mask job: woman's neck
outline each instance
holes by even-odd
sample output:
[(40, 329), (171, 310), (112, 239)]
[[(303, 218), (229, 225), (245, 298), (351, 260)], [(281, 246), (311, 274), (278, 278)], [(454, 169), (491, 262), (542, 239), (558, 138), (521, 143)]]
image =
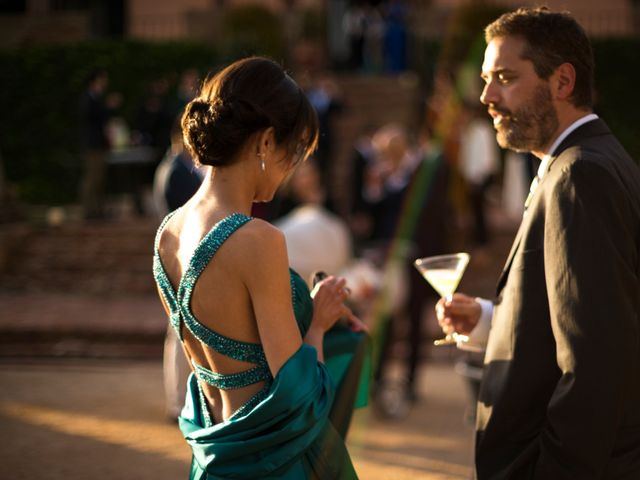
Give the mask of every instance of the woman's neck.
[(198, 203), (210, 205), (227, 213), (242, 213), (250, 215), (255, 194), (255, 184), (251, 180), (251, 175), (248, 175), (245, 168), (241, 168), (241, 165), (235, 164), (224, 168), (210, 168), (203, 182), (203, 189), (198, 193), (201, 193)]

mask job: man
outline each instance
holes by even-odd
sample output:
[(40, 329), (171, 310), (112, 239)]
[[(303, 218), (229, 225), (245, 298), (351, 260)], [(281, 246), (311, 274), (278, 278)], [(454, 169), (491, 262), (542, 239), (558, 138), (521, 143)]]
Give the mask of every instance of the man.
[(108, 73), (103, 69), (99, 68), (92, 71), (86, 79), (86, 88), (79, 99), (79, 120), (81, 149), (84, 162), (84, 170), (80, 190), (80, 196), (84, 219), (98, 219), (104, 217), (104, 199), (107, 168), (106, 159), (110, 144), (107, 132), (107, 124), (113, 112), (120, 102), (120, 98), (116, 95), (109, 96), (108, 100), (102, 99), (108, 85)]
[(487, 45), (481, 74), (486, 83), (481, 98), (492, 117), (500, 146), (534, 154), (543, 160), (526, 203), (526, 212), (497, 287), (497, 299), (492, 303), (459, 294), (438, 304), (438, 317), (443, 328), (471, 334), (471, 344), (488, 331), (487, 321), (481, 319), (481, 312), (492, 314), (477, 414), (476, 471), (478, 479), (640, 479), (640, 171), (601, 119), (592, 114), (593, 56), (584, 30), (567, 14), (552, 13), (545, 9), (521, 9), (501, 17), (485, 29)]

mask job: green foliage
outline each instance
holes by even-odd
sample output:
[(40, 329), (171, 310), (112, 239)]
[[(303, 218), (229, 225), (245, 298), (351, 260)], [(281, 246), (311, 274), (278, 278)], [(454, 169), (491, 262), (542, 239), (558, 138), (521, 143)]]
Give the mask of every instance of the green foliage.
[(597, 40), (593, 42), (596, 69), (595, 74), (596, 100), (595, 111), (602, 117), (636, 162), (640, 164), (640, 135), (638, 135), (638, 123), (637, 106), (640, 105), (640, 65), (637, 60), (640, 47), (640, 39), (636, 38), (620, 39)]
[(282, 22), (270, 9), (260, 5), (248, 5), (228, 9), (224, 15), (222, 29), (224, 41), (222, 47), (226, 60), (233, 60), (250, 55), (263, 55), (278, 61), (285, 57), (285, 41)]
[[(203, 74), (220, 63), (220, 54), (205, 45), (180, 43), (100, 42), (66, 46), (52, 46), (0, 52), (0, 147), (8, 181), (16, 185), (22, 200), (33, 203), (63, 203), (75, 201), (82, 167), (78, 149), (77, 103), (86, 75), (97, 66), (105, 68), (110, 72), (110, 90), (123, 94), (122, 116), (130, 123), (150, 81), (164, 76), (174, 83), (181, 71), (193, 66)], [(640, 40), (635, 39), (594, 40), (596, 64), (597, 113), (601, 115), (636, 161), (640, 160), (640, 137), (637, 133), (637, 114), (632, 106), (640, 104), (640, 65), (636, 60), (636, 53), (640, 48)], [(413, 65), (420, 74), (426, 91), (430, 90), (440, 52), (440, 44), (432, 41), (416, 41), (413, 50)], [(254, 41), (255, 50), (236, 53), (265, 53), (277, 58), (277, 53), (256, 47), (267, 43)], [(274, 18), (264, 22), (275, 24)]]
[(481, 66), (484, 49), (484, 28), (506, 11), (505, 8), (485, 1), (468, 2), (456, 9), (450, 21), (449, 28), (442, 47), (440, 63), (452, 71), (456, 70), (459, 65), (470, 62)]
[(123, 97), (122, 114), (129, 124), (151, 80), (164, 77), (173, 82), (184, 69), (195, 67), (203, 74), (218, 62), (218, 57), (213, 50), (205, 46), (179, 43), (155, 44), (136, 42), (114, 42), (107, 41), (69, 46), (51, 46), (0, 52), (0, 149), (4, 158), (7, 178), (18, 187), (20, 197), (25, 201), (39, 203), (63, 203), (75, 200), (82, 167), (79, 152), (77, 105), (86, 75), (97, 66), (109, 71), (110, 80), (109, 91), (121, 93)]

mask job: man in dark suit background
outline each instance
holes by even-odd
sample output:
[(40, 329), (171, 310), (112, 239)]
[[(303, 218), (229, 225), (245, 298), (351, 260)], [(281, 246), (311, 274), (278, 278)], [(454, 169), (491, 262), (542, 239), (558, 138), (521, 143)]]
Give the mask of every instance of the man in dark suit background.
[(587, 35), (570, 15), (540, 9), (522, 9), (503, 15), (484, 30), (487, 43), (482, 71), (485, 86), (481, 98), (492, 117), (501, 147), (535, 154), (542, 162), (527, 199), (525, 214), (499, 282), (496, 299), (491, 302), (461, 294), (440, 301), (436, 309), (442, 328), (469, 335), (469, 345), (481, 344), (488, 331), (482, 383), (477, 410), (476, 474), (479, 479), (640, 479), (640, 170), (602, 121), (592, 113), (593, 56)]

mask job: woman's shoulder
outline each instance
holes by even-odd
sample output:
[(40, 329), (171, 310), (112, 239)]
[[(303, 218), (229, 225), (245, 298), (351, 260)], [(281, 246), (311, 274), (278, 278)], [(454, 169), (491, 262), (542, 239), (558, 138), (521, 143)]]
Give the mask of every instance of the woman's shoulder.
[(259, 285), (263, 288), (265, 282), (277, 282), (277, 279), (288, 281), (288, 269), (289, 263), (285, 238), (283, 233), (276, 227), (261, 219), (253, 219), (236, 232), (234, 240), (233, 248), (229, 249), (227, 258), (230, 266), (249, 287)]
[(285, 237), (282, 231), (265, 220), (254, 218), (246, 224), (237, 232), (237, 244), (242, 247), (242, 251), (249, 257), (266, 254), (276, 254), (279, 252), (286, 252), (286, 244)]

